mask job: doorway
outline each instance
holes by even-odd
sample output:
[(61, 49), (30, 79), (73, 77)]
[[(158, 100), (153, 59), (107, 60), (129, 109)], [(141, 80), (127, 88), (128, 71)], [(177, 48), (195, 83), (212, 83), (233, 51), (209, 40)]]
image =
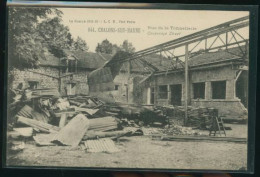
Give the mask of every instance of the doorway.
[(172, 85), (170, 86), (171, 90), (171, 105), (177, 106), (181, 106), (182, 92), (182, 85), (180, 84), (176, 84), (178, 85)]

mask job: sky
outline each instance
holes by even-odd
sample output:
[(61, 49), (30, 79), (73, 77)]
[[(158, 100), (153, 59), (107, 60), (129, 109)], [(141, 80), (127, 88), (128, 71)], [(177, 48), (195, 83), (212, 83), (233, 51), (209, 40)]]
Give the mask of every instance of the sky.
[[(89, 47), (89, 51), (94, 52), (97, 45), (105, 39), (108, 39), (111, 43), (119, 45), (123, 43), (124, 40), (127, 40), (133, 44), (137, 51), (165, 42), (202, 30), (225, 22), (249, 15), (248, 11), (214, 11), (182, 10), (166, 10), (136, 9), (106, 9), (74, 8), (63, 8), (59, 9), (63, 12), (63, 23), (68, 26), (74, 39), (78, 36), (85, 40)], [(242, 32), (246, 36), (248, 36), (248, 29), (243, 29)]]

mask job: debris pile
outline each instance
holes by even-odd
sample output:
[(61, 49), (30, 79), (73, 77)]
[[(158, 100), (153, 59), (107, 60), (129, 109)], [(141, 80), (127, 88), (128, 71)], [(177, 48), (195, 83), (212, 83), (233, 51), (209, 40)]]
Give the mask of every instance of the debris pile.
[[(190, 106), (189, 105), (187, 115), (188, 113), (188, 118), (185, 126), (192, 127), (204, 130), (207, 129), (209, 129), (209, 125), (210, 127), (212, 123), (212, 117), (218, 117), (218, 110), (213, 108), (199, 107), (194, 107)], [(168, 121), (170, 125), (175, 125), (184, 126), (185, 110), (183, 106), (174, 106), (176, 107), (170, 106), (165, 106), (161, 107), (158, 107), (158, 109), (162, 110), (163, 114), (163, 115), (167, 116)]]
[(167, 135), (200, 135), (200, 132), (197, 131), (192, 129), (191, 127), (185, 127), (177, 125), (173, 125), (169, 126), (165, 127), (166, 128), (162, 130), (163, 133)]
[[(53, 89), (37, 89), (31, 90), (27, 89), (18, 92), (21, 96), (16, 95), (9, 107), (9, 111), (14, 118), (12, 122), (9, 122), (9, 138), (8, 138), (10, 149), (14, 149), (16, 151), (24, 149), (24, 141), (26, 138), (34, 140), (36, 144), (42, 146), (65, 145), (73, 147), (81, 146), (85, 146), (85, 150), (89, 152), (96, 152), (92, 149), (97, 145), (99, 140), (104, 144), (113, 149), (101, 150), (102, 151), (115, 152), (116, 147), (111, 141), (120, 137), (124, 136), (143, 135), (142, 131), (134, 128), (135, 122), (120, 120), (121, 113), (121, 109), (114, 105), (108, 105), (94, 97), (83, 95), (62, 97)], [(134, 127), (131, 129), (123, 129), (123, 123), (126, 123), (125, 127)]]
[(118, 104), (106, 103), (100, 100), (95, 97), (83, 95), (71, 96), (62, 97), (56, 89), (24, 89), (26, 90), (13, 91), (12, 103), (9, 104), (8, 111), (13, 121), (9, 123), (9, 127), (8, 138), (10, 149), (14, 151), (21, 151), (24, 147), (24, 142), (28, 139), (34, 140), (37, 146), (45, 146), (64, 145), (74, 147), (80, 147), (88, 152), (115, 152), (119, 151), (112, 140), (117, 140), (123, 136), (148, 135), (171, 135), (175, 136), (182, 135), (201, 135), (198, 131), (193, 130), (191, 127), (200, 129), (210, 128), (212, 116), (217, 116), (217, 110), (208, 108), (197, 108), (189, 107), (187, 123), (190, 127), (184, 127), (184, 108), (181, 106), (146, 106), (126, 104)]

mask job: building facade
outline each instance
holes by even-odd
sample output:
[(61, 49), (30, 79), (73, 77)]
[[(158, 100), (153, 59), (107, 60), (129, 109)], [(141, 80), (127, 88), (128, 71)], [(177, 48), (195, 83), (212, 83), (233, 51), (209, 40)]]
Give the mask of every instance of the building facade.
[[(188, 104), (197, 107), (213, 107), (219, 109), (219, 114), (228, 118), (247, 118), (248, 82), (248, 59), (246, 55), (242, 56), (239, 56), (239, 48), (230, 48), (232, 49), (212, 52), (202, 53), (190, 59), (189, 64)], [(184, 105), (185, 91), (185, 81), (184, 70), (181, 68), (173, 70), (167, 72), (163, 71), (155, 73), (145, 84), (146, 90), (143, 96), (143, 103), (158, 105), (167, 105), (180, 106)]]

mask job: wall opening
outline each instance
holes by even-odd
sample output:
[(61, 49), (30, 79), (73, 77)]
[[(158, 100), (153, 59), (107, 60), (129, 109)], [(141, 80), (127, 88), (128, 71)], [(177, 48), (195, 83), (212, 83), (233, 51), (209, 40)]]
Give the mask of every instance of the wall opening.
[(202, 83), (193, 83), (193, 98), (196, 99), (205, 99), (205, 82), (200, 82)]
[(28, 81), (29, 87), (29, 89), (37, 89), (39, 84), (39, 82), (37, 81)]
[(154, 104), (155, 100), (154, 98), (155, 96), (155, 88), (153, 87), (151, 87), (151, 93), (150, 100), (150, 104)]
[(168, 92), (167, 85), (161, 85), (160, 84), (159, 89), (158, 95), (159, 99), (167, 99), (168, 97)]
[(76, 83), (68, 83), (66, 86), (66, 94), (69, 95), (76, 95)]
[(226, 81), (213, 81), (212, 83), (211, 81), (212, 93), (212, 99), (225, 99), (226, 97)]
[(119, 85), (114, 85), (114, 90), (119, 90)]
[(236, 82), (236, 97), (238, 97), (241, 101), (241, 103), (246, 107), (244, 108), (248, 108), (248, 71), (242, 71), (242, 72), (238, 78)]
[(182, 85), (180, 84), (176, 84), (178, 85), (172, 85), (170, 86), (171, 90), (171, 105), (181, 106), (182, 92)]

